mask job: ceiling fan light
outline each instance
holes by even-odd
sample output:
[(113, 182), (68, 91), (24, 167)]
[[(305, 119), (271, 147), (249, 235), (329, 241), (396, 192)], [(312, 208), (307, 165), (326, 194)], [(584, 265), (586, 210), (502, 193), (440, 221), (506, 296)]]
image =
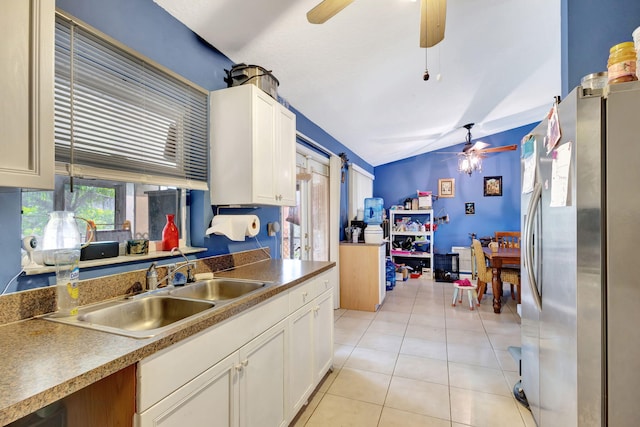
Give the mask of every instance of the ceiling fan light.
[(470, 162), (467, 156), (462, 156), (459, 158), (458, 167), (458, 171), (461, 173), (469, 173), (471, 166)]
[(475, 171), (480, 173), (482, 170), (482, 158), (478, 156), (473, 153), (458, 157), (459, 158), (458, 165), (458, 172), (463, 173), (470, 175)]

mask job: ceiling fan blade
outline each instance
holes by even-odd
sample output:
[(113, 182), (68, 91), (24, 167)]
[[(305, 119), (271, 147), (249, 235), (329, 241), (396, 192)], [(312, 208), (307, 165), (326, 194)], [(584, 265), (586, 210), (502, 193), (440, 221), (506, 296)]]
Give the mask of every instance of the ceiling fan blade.
[(512, 145), (503, 146), (491, 148), (487, 148), (480, 150), (476, 151), (479, 153), (492, 153), (510, 151), (515, 151), (517, 148), (517, 143)]
[(353, 2), (353, 0), (323, 0), (307, 13), (307, 19), (309, 23), (316, 24), (322, 24), (335, 15), (347, 6)]
[(489, 146), (491, 144), (486, 143), (482, 141), (476, 141), (470, 150), (475, 151), (483, 150)]
[(420, 27), (420, 47), (425, 48), (432, 47), (444, 39), (446, 11), (446, 0), (421, 0)]

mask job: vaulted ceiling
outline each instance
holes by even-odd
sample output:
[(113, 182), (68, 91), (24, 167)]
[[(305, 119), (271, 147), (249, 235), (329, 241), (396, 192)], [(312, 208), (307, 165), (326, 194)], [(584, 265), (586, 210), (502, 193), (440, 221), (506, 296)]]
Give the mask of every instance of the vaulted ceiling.
[[(305, 14), (320, 0), (153, 0), (236, 63), (256, 64), (269, 69), (280, 82), (279, 95), (344, 145), (374, 166), (464, 142), (466, 131), (462, 126), (473, 121), (473, 139), (541, 120), (561, 90), (560, 27), (560, 3), (556, 0), (448, 0), (445, 39), (433, 48), (419, 48), (420, 1), (407, 0), (357, 0), (321, 26), (308, 23)], [(425, 67), (432, 78), (423, 81)]]

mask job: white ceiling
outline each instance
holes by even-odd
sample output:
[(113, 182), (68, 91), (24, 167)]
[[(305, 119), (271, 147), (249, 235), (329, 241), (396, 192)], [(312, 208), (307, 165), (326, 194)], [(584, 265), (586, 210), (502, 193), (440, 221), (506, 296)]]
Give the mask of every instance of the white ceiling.
[(472, 132), (474, 139), (541, 120), (561, 90), (560, 47), (560, 2), (556, 0), (448, 0), (445, 39), (427, 52), (430, 81), (423, 81), (425, 66), (425, 49), (419, 48), (419, 0), (357, 0), (323, 25), (313, 25), (306, 22), (306, 12), (320, 0), (153, 0), (236, 63), (256, 64), (271, 70), (280, 83), (279, 95), (344, 145), (374, 166), (464, 142), (466, 123), (477, 123)]

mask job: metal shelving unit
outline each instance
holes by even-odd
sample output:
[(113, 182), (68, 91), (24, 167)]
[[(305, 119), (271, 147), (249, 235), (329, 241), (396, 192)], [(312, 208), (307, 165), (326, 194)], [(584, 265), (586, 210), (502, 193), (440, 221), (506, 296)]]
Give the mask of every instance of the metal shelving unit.
[[(390, 225), (389, 236), (389, 252), (395, 263), (404, 263), (413, 266), (417, 264), (421, 264), (422, 272), (425, 273), (428, 268), (428, 273), (432, 279), (434, 273), (433, 258), (434, 243), (433, 220), (433, 210), (389, 210)], [(411, 238), (413, 243), (411, 249), (405, 248), (394, 248), (393, 242), (403, 240), (402, 237)], [(407, 226), (405, 218), (409, 221), (419, 221), (424, 227), (424, 231), (420, 228), (414, 230), (415, 224)], [(428, 250), (417, 250), (416, 245), (420, 246), (421, 243), (428, 244)]]

